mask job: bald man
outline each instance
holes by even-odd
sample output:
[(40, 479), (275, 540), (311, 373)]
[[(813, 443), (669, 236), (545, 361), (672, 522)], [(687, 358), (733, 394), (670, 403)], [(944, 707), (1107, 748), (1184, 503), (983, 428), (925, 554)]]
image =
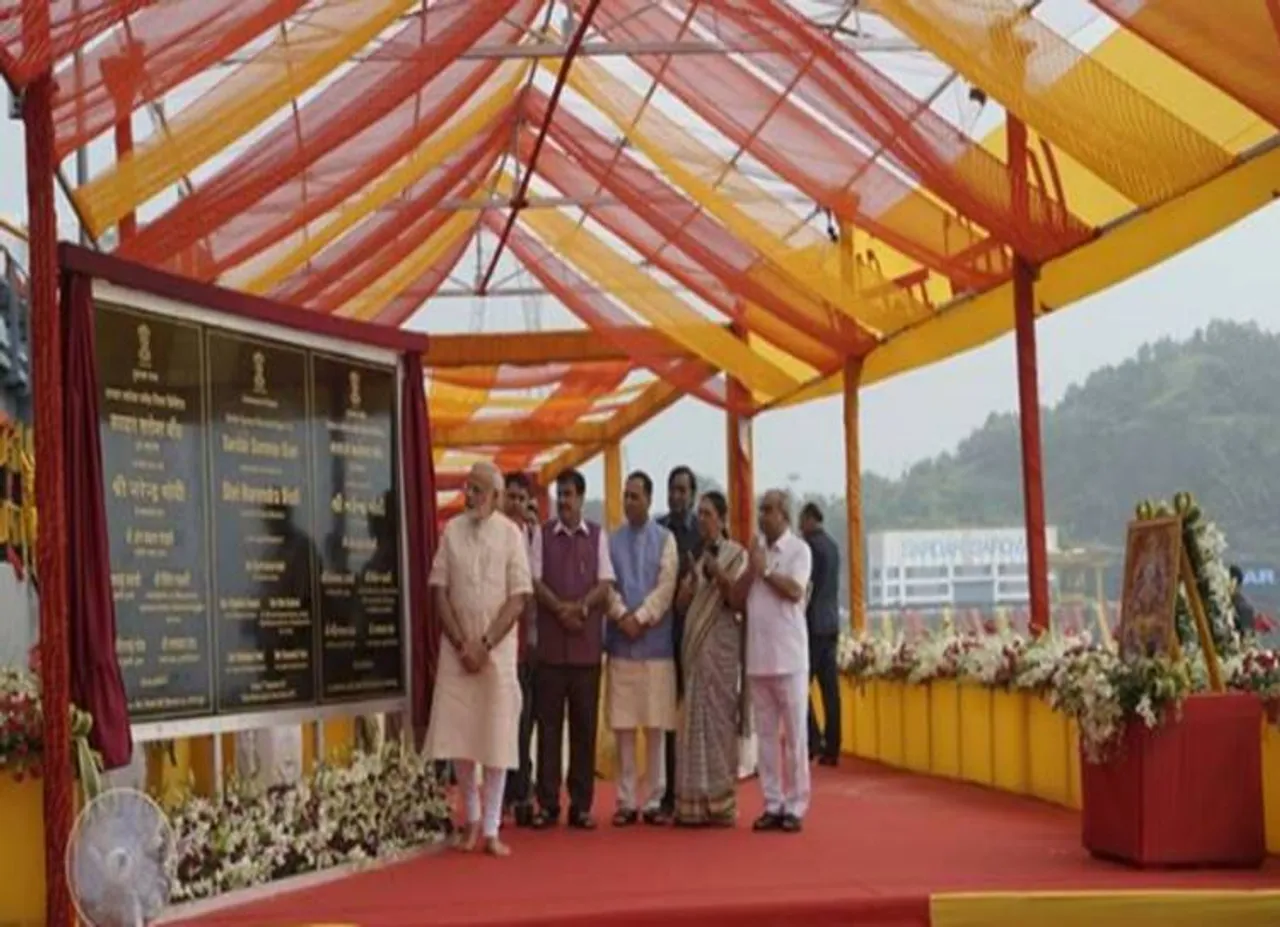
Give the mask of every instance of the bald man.
[(807, 722), (809, 657), (805, 599), (813, 568), (810, 547), (790, 529), (792, 521), (790, 498), (783, 490), (769, 490), (759, 504), (759, 535), (752, 546), (749, 568), (735, 588), (735, 597), (744, 601), (747, 627), (746, 667), (758, 746), (759, 775), (764, 799), (764, 812), (753, 826), (755, 831), (799, 832), (810, 801)]
[(480, 463), (471, 469), (465, 485), (465, 511), (446, 525), (429, 577), (443, 626), (443, 636), (426, 745), (429, 758), (453, 761), (466, 818), (457, 841), (458, 849), (471, 850), (481, 846), (492, 856), (507, 856), (510, 851), (499, 839), (506, 774), (518, 765), (517, 742), (522, 699), (517, 667), (517, 636), (514, 629), (534, 589), (522, 530), (498, 511), (503, 489), (503, 475), (490, 463)]

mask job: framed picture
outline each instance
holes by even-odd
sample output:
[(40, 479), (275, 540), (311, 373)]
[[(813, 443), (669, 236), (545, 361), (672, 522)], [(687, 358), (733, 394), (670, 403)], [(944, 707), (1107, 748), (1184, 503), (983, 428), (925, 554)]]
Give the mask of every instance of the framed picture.
[(1175, 658), (1181, 656), (1175, 621), (1177, 594), (1180, 580), (1182, 525), (1178, 516), (1133, 522), (1128, 525), (1119, 635), (1119, 650), (1122, 658), (1166, 656)]

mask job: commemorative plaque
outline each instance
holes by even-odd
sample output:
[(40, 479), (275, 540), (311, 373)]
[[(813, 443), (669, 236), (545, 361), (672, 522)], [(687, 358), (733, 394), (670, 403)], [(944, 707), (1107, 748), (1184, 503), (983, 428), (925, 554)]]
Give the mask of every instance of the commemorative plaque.
[(390, 695), (401, 691), (403, 675), (401, 636), (400, 556), (395, 456), (395, 369), (313, 353), (312, 363), (314, 499), (316, 532), (320, 551), (318, 616), (321, 629), (321, 697), (324, 702)]
[(157, 720), (210, 713), (214, 701), (208, 569), (204, 392), (205, 361), (200, 327), (168, 318), (115, 307), (100, 307), (97, 317), (97, 359), (101, 395), (99, 428), (103, 464), (105, 509), (108, 522), (112, 588), (118, 626), (116, 648), (132, 719)]
[(208, 330), (210, 479), (212, 497), (214, 606), (219, 711), (229, 713), (312, 704), (316, 697), (314, 590), (315, 546), (312, 533), (307, 388), (307, 356), (304, 350), (221, 331)]

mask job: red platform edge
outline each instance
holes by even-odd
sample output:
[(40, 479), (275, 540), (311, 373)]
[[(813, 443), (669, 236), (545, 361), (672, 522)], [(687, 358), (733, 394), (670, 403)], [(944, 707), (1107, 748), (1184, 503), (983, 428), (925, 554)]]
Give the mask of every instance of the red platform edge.
[(1082, 758), (1082, 834), (1084, 847), (1093, 855), (1142, 867), (1222, 867), (1245, 868), (1260, 866), (1266, 858), (1260, 731), (1264, 708), (1253, 693), (1197, 694), (1184, 701), (1180, 718), (1171, 718), (1153, 731), (1140, 721), (1129, 724), (1113, 757), (1099, 765)]

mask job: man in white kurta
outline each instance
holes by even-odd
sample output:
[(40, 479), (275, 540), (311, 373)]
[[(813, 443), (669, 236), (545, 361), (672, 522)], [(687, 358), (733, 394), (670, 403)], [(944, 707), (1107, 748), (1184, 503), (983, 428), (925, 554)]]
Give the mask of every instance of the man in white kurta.
[[(628, 477), (623, 495), (627, 521), (611, 535), (609, 547), (617, 585), (610, 602), (606, 644), (608, 659), (607, 716), (618, 747), (618, 807), (613, 819), (614, 826), (630, 826), (642, 813), (647, 824), (667, 823), (660, 804), (665, 791), (665, 733), (676, 728), (677, 694), (672, 607), (678, 570), (678, 553), (674, 535), (651, 518), (652, 480), (639, 470)], [(647, 769), (642, 789), (637, 788), (637, 734), (644, 731)]]
[(764, 812), (752, 827), (758, 831), (800, 832), (810, 799), (807, 710), (808, 706), (809, 657), (805, 599), (813, 567), (809, 545), (791, 530), (790, 498), (783, 491), (772, 490), (763, 495), (759, 509), (760, 535), (753, 544), (750, 567), (743, 579), (749, 584), (745, 603), (747, 638), (746, 669), (758, 743), (759, 775), (764, 798)]
[[(499, 839), (506, 770), (516, 768), (521, 696), (517, 667), (516, 624), (533, 589), (524, 535), (513, 522), (498, 512), (503, 477), (493, 464), (481, 463), (472, 468), (465, 487), (466, 511), (446, 525), (429, 577), (444, 629), (426, 745), (429, 758), (453, 761), (467, 821), (458, 846), (473, 850), (483, 837), (484, 849), (495, 856), (506, 856), (510, 851)], [(483, 767), (483, 797), (479, 780)]]

